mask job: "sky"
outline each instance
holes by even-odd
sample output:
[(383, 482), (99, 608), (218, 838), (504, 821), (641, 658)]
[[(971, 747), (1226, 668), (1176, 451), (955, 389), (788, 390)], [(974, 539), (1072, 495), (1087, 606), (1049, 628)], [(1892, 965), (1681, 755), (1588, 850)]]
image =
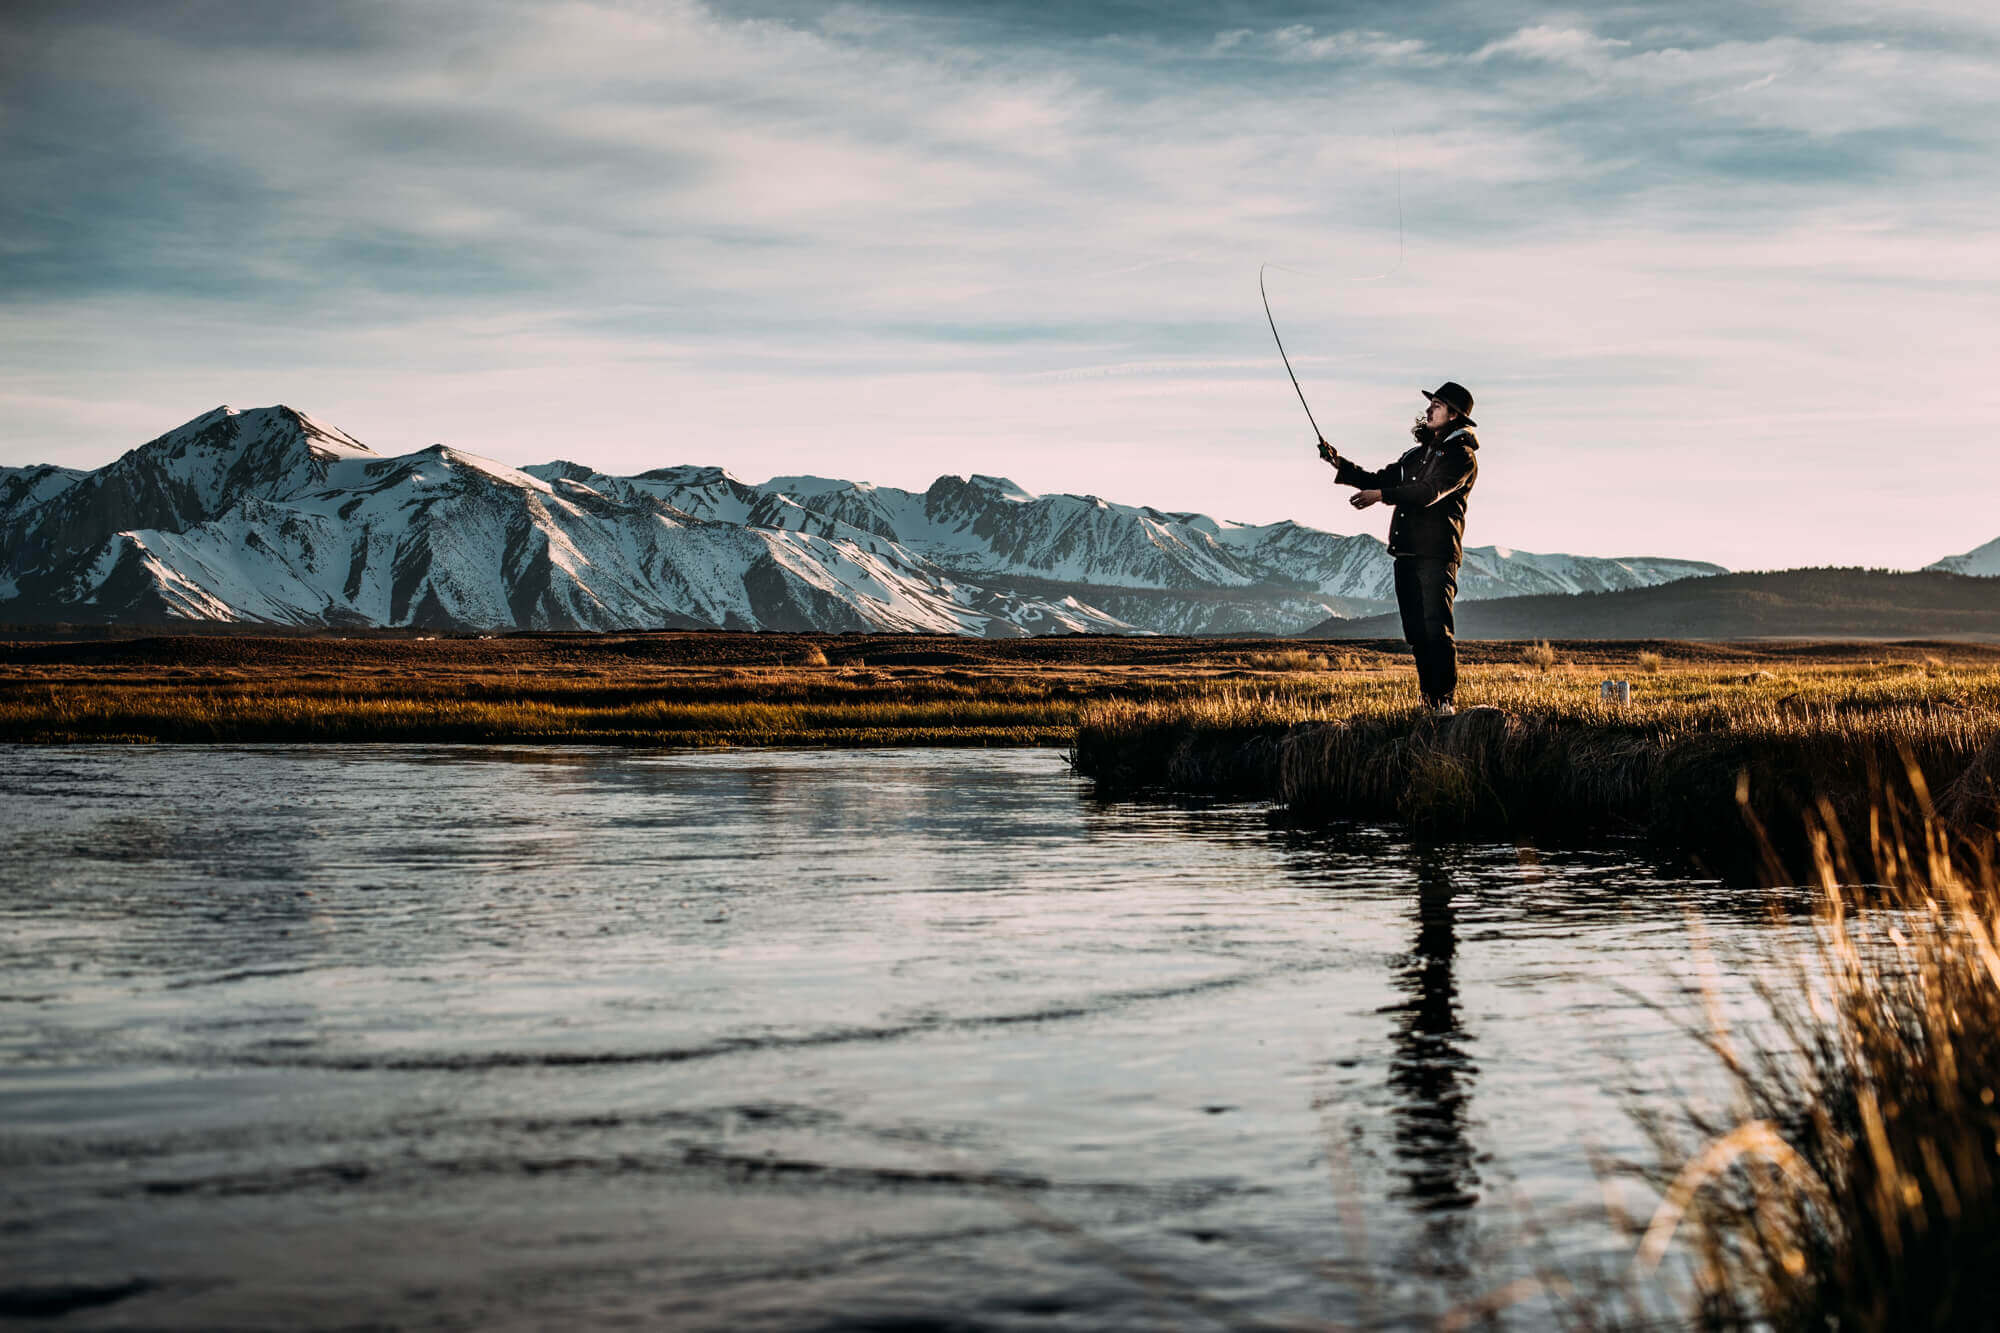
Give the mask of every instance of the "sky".
[(1304, 4), (1286, 0), (816, 4), (477, 0), (311, 4), (13, 2), (0, 17), (0, 463), (94, 467), (216, 405), (290, 404), (392, 454), (442, 442), (518, 465), (566, 457), (614, 473), (685, 463), (720, 465), (748, 481), (801, 472), (921, 489), (941, 473), (1005, 475), (1028, 489), (1381, 535), (1386, 515), (1350, 511), (1322, 463), (1264, 321), (1259, 272), (1318, 425), (1342, 451), (1373, 465), (1400, 453), (1422, 389), (1455, 378), (1476, 394), (1482, 453), (1467, 540), (1539, 551), (1700, 558), (1743, 569), (1832, 563), (1912, 568), (2000, 536), (1997, 349), (2000, 345), (2000, 14), (1962, 2), (1643, 3), (1568, 9), (1515, 1)]

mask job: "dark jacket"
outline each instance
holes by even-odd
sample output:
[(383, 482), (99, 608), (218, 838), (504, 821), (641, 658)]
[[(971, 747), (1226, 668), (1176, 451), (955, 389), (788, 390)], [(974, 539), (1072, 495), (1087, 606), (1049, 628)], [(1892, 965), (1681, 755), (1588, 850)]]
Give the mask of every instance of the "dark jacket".
[(1461, 426), (1436, 445), (1416, 445), (1395, 462), (1379, 471), (1368, 471), (1341, 457), (1335, 476), (1340, 484), (1381, 491), (1385, 502), (1395, 506), (1387, 543), (1391, 556), (1421, 556), (1447, 559), (1454, 567), (1462, 560), (1464, 519), (1468, 497), (1476, 480), (1478, 441), (1470, 430)]

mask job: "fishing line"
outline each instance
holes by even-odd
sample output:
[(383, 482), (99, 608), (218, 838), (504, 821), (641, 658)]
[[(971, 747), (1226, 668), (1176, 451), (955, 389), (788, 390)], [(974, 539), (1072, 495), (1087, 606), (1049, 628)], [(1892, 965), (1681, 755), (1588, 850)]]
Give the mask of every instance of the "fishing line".
[[(1273, 268), (1305, 277), (1314, 276), (1303, 271), (1268, 262), (1260, 266), (1258, 277), (1259, 290), (1269, 325), (1289, 378), (1312, 426), (1317, 441), (1324, 443), (1324, 436), (1314, 418), (1276, 327), (1265, 283), (1265, 272)], [(1394, 265), (1383, 273), (1333, 280), (1346, 284), (1353, 284), (1380, 281), (1393, 276), (1403, 268), (1406, 260), (1406, 240), (1399, 136), (1392, 135), (1395, 168), (1398, 257)]]

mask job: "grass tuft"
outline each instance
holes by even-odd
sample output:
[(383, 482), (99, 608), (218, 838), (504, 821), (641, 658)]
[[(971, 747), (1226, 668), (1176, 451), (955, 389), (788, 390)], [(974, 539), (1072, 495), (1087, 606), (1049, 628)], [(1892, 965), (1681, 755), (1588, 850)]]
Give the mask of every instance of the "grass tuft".
[(1330, 664), (1327, 657), (1297, 649), (1249, 654), (1243, 659), (1246, 666), (1264, 670), (1293, 672), (1328, 671)]
[(1719, 1027), (1708, 1036), (1736, 1091), (1732, 1106), (1641, 1116), (1660, 1154), (1650, 1174), (1662, 1195), (1638, 1254), (1643, 1270), (1678, 1243), (1691, 1258), (1697, 1327), (1872, 1330), (1990, 1328), (2000, 1305), (2000, 889), (1988, 840), (1972, 863), (1952, 853), (1959, 834), (1939, 819), (1914, 771), (1908, 801), (1878, 803), (1865, 856), (1830, 822), (1814, 828), (1813, 863), (1820, 890), (1815, 946), (1761, 988), (1777, 1024), (1760, 1039), (1735, 1037)]
[(1539, 640), (1524, 647), (1521, 651), (1521, 661), (1540, 671), (1549, 671), (1558, 664), (1559, 658), (1556, 651), (1547, 640)]

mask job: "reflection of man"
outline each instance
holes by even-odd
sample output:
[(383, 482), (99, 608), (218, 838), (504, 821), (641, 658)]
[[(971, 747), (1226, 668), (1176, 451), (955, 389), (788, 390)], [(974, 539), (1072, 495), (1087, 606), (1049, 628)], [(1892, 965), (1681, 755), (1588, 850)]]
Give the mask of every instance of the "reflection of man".
[(1478, 475), (1471, 393), (1455, 382), (1445, 382), (1435, 392), (1423, 391), (1430, 405), (1410, 430), (1417, 444), (1384, 470), (1369, 472), (1346, 459), (1321, 439), (1320, 456), (1335, 466), (1337, 483), (1358, 488), (1350, 503), (1359, 510), (1384, 501), (1395, 506), (1387, 543), (1394, 562), (1394, 583), (1405, 636), (1412, 647), (1424, 703), (1440, 716), (1452, 715), (1457, 676), (1453, 613), (1467, 499)]
[(1392, 1011), (1397, 1013), (1388, 1082), (1400, 1099), (1395, 1110), (1397, 1153), (1406, 1162), (1409, 1195), (1426, 1211), (1463, 1209), (1477, 1202), (1480, 1178), (1468, 1133), (1475, 1068), (1467, 1050), (1471, 1040), (1462, 1026), (1456, 974), (1455, 888), (1443, 857), (1426, 851), (1417, 866), (1417, 929), (1414, 947), (1394, 978), (1403, 999)]

